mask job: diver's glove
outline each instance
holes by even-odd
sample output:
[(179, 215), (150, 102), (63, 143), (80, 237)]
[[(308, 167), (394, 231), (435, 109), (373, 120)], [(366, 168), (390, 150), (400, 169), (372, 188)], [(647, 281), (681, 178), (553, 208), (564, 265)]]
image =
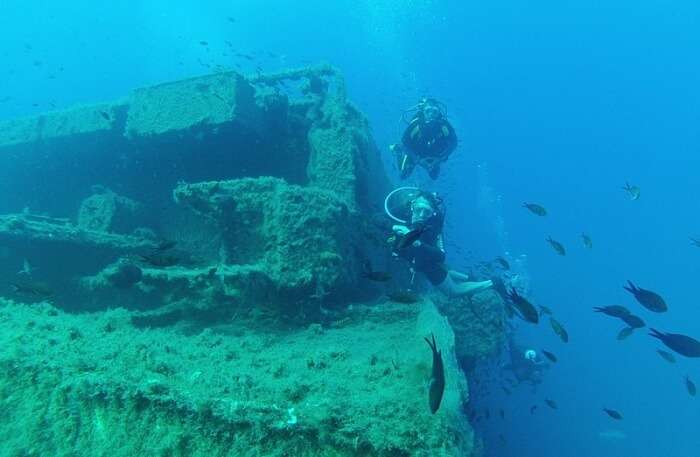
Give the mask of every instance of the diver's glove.
[(392, 227), (392, 231), (397, 235), (402, 236), (406, 235), (410, 230), (407, 226), (403, 225), (393, 225)]

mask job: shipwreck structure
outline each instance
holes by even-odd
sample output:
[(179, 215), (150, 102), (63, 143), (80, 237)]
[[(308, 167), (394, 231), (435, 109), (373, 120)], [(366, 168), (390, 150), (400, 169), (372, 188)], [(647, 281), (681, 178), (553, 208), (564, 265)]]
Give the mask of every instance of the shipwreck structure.
[[(122, 100), (74, 108), (0, 123), (0, 271), (14, 286), (1, 294), (0, 406), (18, 412), (18, 420), (0, 427), (0, 437), (20, 455), (46, 455), (78, 450), (99, 455), (94, 449), (123, 449), (125, 455), (471, 455), (478, 446), (462, 411), (469, 390), (456, 360), (490, 353), (502, 342), (502, 335), (476, 343), (468, 335), (502, 334), (501, 303), (491, 291), (479, 296), (479, 316), (488, 315), (488, 324), (463, 323), (456, 351), (454, 330), (427, 296), (408, 306), (382, 301), (382, 288), (362, 278), (366, 261), (393, 269), (376, 215), (390, 186), (364, 116), (347, 100), (343, 79), (333, 67), (322, 65), (251, 77), (225, 72), (138, 89)], [(440, 412), (431, 416), (423, 386), (430, 372), (430, 353), (422, 338), (433, 332), (443, 353), (448, 385)]]

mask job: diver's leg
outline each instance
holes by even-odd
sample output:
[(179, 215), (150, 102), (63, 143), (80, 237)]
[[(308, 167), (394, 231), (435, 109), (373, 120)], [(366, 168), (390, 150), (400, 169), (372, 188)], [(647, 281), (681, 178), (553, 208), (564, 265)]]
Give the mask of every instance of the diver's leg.
[(449, 297), (470, 296), (478, 292), (491, 288), (493, 284), (491, 280), (476, 282), (464, 282), (456, 283), (452, 278), (450, 274), (445, 277), (444, 281), (437, 285), (438, 290), (439, 290)]
[(434, 164), (428, 168), (428, 173), (431, 179), (435, 180), (439, 177), (440, 169), (440, 164), (436, 163)]

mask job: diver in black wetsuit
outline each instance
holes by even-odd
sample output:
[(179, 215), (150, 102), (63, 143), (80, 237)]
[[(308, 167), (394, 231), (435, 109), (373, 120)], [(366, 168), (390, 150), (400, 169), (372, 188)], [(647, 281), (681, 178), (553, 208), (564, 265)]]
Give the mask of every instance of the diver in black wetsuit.
[[(470, 294), (493, 286), (491, 281), (469, 282), (466, 275), (448, 269), (444, 263), (445, 259), (445, 252), (442, 231), (444, 220), (444, 212), (441, 201), (435, 193), (418, 192), (410, 199), (410, 222), (406, 225), (394, 225), (392, 229), (395, 235), (388, 240), (394, 247), (394, 254), (410, 262), (411, 268), (424, 274), (431, 284), (450, 297)], [(406, 237), (416, 238), (410, 244), (405, 242)]]
[(529, 383), (534, 387), (542, 382), (544, 373), (550, 366), (534, 349), (527, 349), (516, 344), (511, 337), (509, 340), (509, 347), (510, 363), (506, 364), (504, 368), (511, 371), (519, 383)]
[(423, 98), (415, 107), (407, 112), (415, 111), (403, 134), (401, 143), (389, 146), (396, 157), (401, 178), (404, 179), (411, 175), (417, 164), (426, 169), (432, 179), (436, 179), (439, 174), (441, 163), (445, 161), (457, 146), (457, 137), (453, 127), (447, 120), (444, 105), (432, 98)]

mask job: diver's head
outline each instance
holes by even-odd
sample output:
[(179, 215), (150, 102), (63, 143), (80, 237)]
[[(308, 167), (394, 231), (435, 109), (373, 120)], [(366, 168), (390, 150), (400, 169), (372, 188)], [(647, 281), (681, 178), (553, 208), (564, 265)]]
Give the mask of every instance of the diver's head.
[(412, 201), (411, 206), (411, 225), (421, 225), (426, 223), (437, 214), (437, 210), (429, 199), (421, 195)]
[(536, 359), (537, 355), (536, 351), (532, 349), (527, 349), (524, 354), (524, 358), (529, 361), (534, 362)]
[(429, 123), (442, 118), (442, 111), (437, 101), (431, 98), (423, 98), (420, 103), (420, 112), (423, 118), (424, 122)]

